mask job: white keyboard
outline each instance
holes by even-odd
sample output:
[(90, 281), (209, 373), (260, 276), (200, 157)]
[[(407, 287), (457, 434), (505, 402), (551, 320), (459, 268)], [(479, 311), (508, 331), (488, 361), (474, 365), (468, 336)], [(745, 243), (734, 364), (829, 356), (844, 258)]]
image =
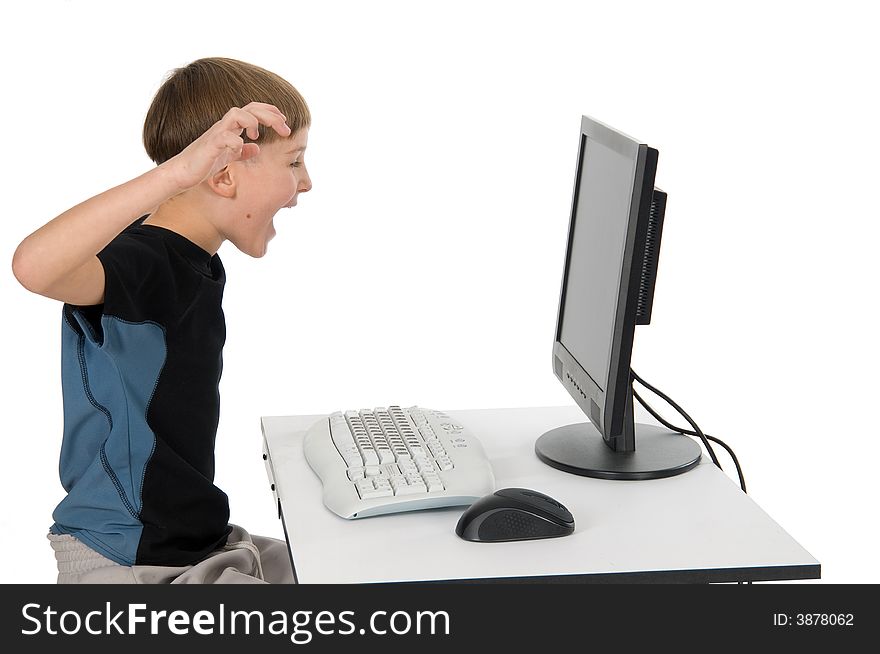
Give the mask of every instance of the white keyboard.
[(337, 412), (316, 422), (308, 431), (304, 439), (304, 452), (307, 462), (323, 483), (323, 503), (327, 508), (346, 519), (448, 506), (467, 505), (494, 491), (494, 475), (480, 442), (461, 422), (439, 411), (416, 407), (391, 407)]

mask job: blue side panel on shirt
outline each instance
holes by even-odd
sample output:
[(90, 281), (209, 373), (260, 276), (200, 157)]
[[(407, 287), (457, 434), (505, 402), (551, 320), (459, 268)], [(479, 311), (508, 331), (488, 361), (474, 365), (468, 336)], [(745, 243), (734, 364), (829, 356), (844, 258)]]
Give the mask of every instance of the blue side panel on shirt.
[(134, 565), (143, 526), (139, 518), (145, 469), (155, 446), (155, 436), (147, 423), (147, 410), (166, 358), (165, 331), (155, 323), (129, 323), (110, 316), (102, 316), (103, 340), (97, 339), (88, 321), (76, 311), (74, 315), (82, 331), (78, 332), (65, 322), (62, 337), (62, 378), (64, 402), (64, 436), (61, 453), (61, 481), (68, 494), (53, 513), (53, 531), (72, 534), (112, 560), (125, 565)]

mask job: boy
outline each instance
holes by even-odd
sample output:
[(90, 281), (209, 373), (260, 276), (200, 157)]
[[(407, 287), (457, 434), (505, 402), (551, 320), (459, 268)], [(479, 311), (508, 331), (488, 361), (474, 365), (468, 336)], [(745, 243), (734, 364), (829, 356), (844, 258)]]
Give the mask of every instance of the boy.
[(252, 257), (262, 257), (274, 232), (272, 218), (279, 209), (296, 205), (298, 195), (312, 188), (303, 158), (311, 117), (304, 99), (287, 81), (262, 68), (227, 58), (206, 58), (173, 71), (155, 95), (144, 122), (144, 146), (157, 168), (69, 209), (27, 237), (14, 252), (13, 271), (20, 283), (31, 291), (63, 302), (62, 359), (64, 426), (60, 465), (61, 482), (67, 494), (56, 508), (49, 536), (59, 567), (58, 583), (249, 583), (293, 581), (289, 558), (283, 541), (255, 536), (229, 523), (228, 497), (213, 484), (215, 435), (219, 417), (219, 385), (226, 328), (221, 303), (225, 274), (217, 250), (226, 239)]

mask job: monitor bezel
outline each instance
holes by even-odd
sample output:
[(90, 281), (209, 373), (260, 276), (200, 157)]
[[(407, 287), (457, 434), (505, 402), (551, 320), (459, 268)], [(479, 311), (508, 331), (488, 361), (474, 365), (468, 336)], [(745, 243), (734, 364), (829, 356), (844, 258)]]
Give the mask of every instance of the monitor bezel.
[[(553, 350), (553, 366), (555, 375), (614, 450), (634, 450), (633, 430), (625, 430), (628, 399), (631, 405), (630, 366), (633, 346), (642, 259), (636, 256), (636, 245), (645, 241), (657, 167), (657, 150), (591, 117), (582, 116), (580, 141), (568, 229), (568, 235)], [(561, 338), (574, 227), (587, 138), (592, 140), (634, 161), (633, 188), (622, 260), (607, 379), (594, 380), (563, 344)]]

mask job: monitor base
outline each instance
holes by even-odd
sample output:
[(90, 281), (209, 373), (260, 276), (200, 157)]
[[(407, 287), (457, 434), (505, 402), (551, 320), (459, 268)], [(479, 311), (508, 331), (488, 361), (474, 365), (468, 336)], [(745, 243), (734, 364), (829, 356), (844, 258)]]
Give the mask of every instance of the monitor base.
[(664, 428), (645, 424), (635, 424), (636, 450), (631, 452), (615, 452), (606, 445), (601, 435), (591, 422), (568, 425), (548, 431), (536, 441), (535, 451), (540, 460), (553, 467), (573, 474), (603, 479), (626, 480), (643, 480), (669, 477), (683, 473), (695, 467), (701, 459), (701, 449), (698, 443), (688, 437)]

